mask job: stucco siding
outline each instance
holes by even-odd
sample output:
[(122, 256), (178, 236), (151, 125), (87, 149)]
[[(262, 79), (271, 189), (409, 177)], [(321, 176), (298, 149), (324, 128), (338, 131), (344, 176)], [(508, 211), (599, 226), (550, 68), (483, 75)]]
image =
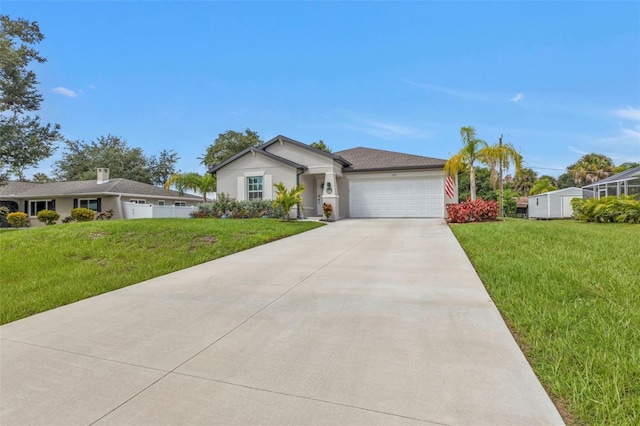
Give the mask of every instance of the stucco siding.
[(308, 167), (307, 174), (332, 172), (334, 166), (333, 159), (307, 149), (302, 148), (285, 142), (282, 145), (278, 142), (277, 142), (267, 147), (266, 151), (280, 157), (285, 158), (296, 163), (304, 165)]
[[(265, 176), (270, 177), (271, 184), (275, 184), (282, 181), (288, 189), (296, 185), (296, 172), (295, 168), (283, 164), (275, 160), (270, 159), (263, 155), (255, 155), (247, 154), (221, 169), (216, 172), (217, 180), (217, 192), (227, 194), (231, 197), (240, 200), (246, 199), (246, 178), (250, 176)], [(263, 180), (263, 199), (273, 199), (274, 194), (272, 185), (265, 185), (269, 183), (269, 177)], [(239, 178), (243, 183), (241, 189), (244, 193), (239, 193)]]

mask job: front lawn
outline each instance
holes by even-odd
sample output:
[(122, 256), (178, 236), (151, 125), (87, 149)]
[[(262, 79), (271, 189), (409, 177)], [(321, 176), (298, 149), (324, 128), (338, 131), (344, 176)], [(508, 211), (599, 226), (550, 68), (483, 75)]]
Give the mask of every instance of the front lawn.
[(569, 411), (562, 413), (569, 424), (599, 424), (640, 425), (640, 226), (634, 225), (585, 223), (573, 221), (533, 221), (512, 219), (501, 222), (450, 226), (464, 248), (496, 304), (515, 334), (517, 340), (543, 385), (557, 403)]
[(323, 225), (316, 222), (283, 222), (271, 219), (226, 220), (212, 219), (138, 219), (64, 224), (0, 233), (0, 299), (1, 303), (0, 324), (6, 323), (50, 309), (218, 258)]

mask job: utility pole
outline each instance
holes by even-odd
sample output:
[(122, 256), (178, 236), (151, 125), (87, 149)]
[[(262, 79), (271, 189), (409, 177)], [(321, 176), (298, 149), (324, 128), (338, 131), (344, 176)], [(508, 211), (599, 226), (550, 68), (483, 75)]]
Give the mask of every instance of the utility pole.
[(504, 198), (503, 191), (503, 158), (502, 143), (503, 135), (501, 134), (499, 141), (499, 178), (500, 200), (500, 218), (504, 218)]

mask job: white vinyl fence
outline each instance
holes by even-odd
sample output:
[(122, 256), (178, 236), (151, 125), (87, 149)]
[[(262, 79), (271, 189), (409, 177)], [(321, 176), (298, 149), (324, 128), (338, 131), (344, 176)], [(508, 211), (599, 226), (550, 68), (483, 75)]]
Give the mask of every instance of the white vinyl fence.
[(122, 202), (122, 208), (124, 219), (158, 218), (189, 218), (191, 213), (199, 208), (195, 206), (161, 206), (149, 204), (140, 204), (128, 202)]

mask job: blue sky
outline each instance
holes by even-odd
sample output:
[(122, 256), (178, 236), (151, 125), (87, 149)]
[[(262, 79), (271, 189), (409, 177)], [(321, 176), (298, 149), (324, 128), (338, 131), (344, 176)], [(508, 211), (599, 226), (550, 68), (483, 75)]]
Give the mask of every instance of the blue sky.
[[(120, 136), (149, 155), (171, 148), (181, 155), (180, 170), (205, 172), (197, 159), (221, 132), (251, 128), (267, 140), (279, 134), (307, 143), (321, 139), (335, 151), (362, 146), (447, 159), (460, 149), (459, 127), (474, 125), (479, 137), (493, 144), (501, 134), (522, 152), (526, 164), (541, 174), (557, 175), (586, 152), (608, 154), (615, 162), (640, 161), (640, 2), (346, 2), (26, 1), (0, 0), (0, 13), (37, 21), (46, 38), (38, 48), (49, 61), (36, 67), (45, 101), (39, 114), (44, 121), (61, 123), (65, 138), (90, 140), (108, 134)], [(26, 172), (28, 177), (39, 170), (48, 174), (55, 157)]]

